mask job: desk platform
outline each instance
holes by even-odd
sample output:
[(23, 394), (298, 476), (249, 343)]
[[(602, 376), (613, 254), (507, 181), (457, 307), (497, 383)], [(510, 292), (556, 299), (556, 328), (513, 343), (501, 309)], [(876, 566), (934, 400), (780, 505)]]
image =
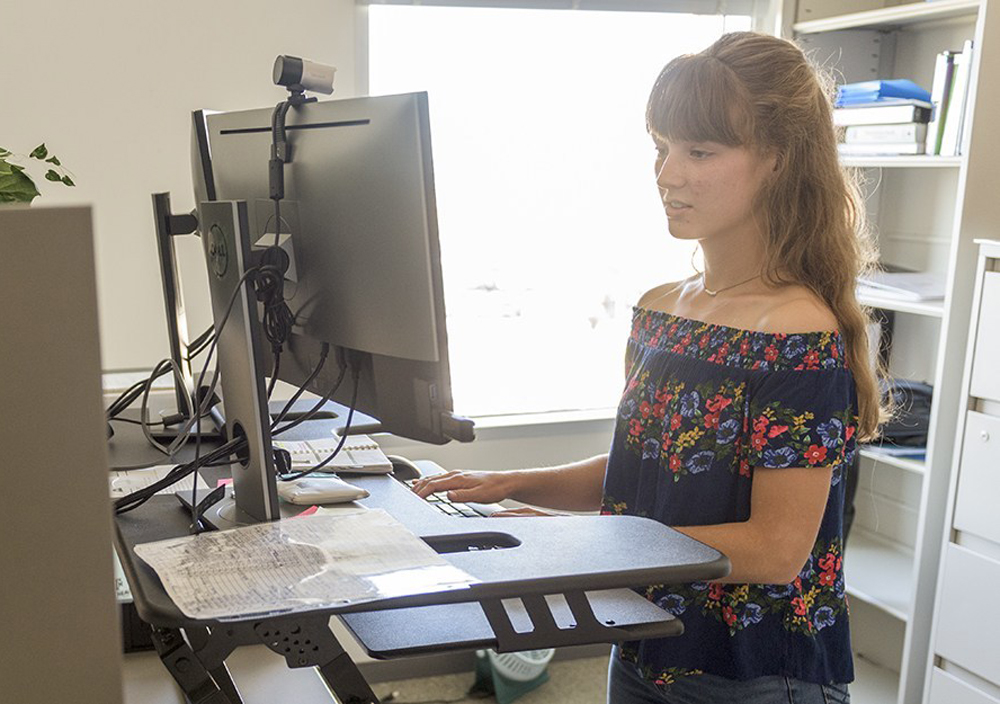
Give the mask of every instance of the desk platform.
[[(158, 645), (163, 660), (197, 657), (223, 693), (228, 689), (224, 660), (237, 646), (261, 642), (285, 656), (290, 667), (316, 666), (333, 687), (335, 679), (348, 692), (363, 692), (358, 701), (374, 701), (367, 686), (328, 629), (329, 616), (340, 616), (372, 657), (383, 658), (487, 647), (503, 652), (678, 635), (683, 631), (682, 623), (629, 588), (657, 584), (712, 580), (727, 575), (730, 563), (721, 553), (657, 522), (630, 516), (593, 516), (458, 518), (440, 513), (390, 475), (352, 475), (346, 478), (371, 494), (359, 504), (384, 509), (455, 565), (480, 581), (467, 589), (392, 598), (262, 620), (227, 622), (189, 619), (175, 607), (151, 568), (133, 555), (136, 544), (186, 535), (190, 519), (173, 497), (154, 497), (138, 509), (115, 518), (116, 545), (140, 616), (169, 637)], [(291, 652), (291, 633), (317, 651), (314, 655)], [(183, 630), (188, 647), (172, 633)], [(486, 545), (508, 546), (495, 549), (475, 549)], [(240, 701), (233, 690), (229, 701)]]

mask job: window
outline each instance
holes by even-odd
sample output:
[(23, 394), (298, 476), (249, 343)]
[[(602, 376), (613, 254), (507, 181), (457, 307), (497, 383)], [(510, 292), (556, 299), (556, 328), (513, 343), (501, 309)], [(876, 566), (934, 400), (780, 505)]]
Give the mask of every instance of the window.
[(373, 5), (369, 7), (369, 86), (371, 95), (427, 90), (429, 98), (455, 409), (462, 414), (484, 415), (614, 407), (621, 392), (625, 345), (633, 305), (645, 289), (692, 274), (694, 247), (670, 238), (652, 172), (654, 151), (644, 125), (645, 102), (658, 71), (674, 56), (701, 50), (725, 31), (750, 28), (750, 17), (646, 12)]

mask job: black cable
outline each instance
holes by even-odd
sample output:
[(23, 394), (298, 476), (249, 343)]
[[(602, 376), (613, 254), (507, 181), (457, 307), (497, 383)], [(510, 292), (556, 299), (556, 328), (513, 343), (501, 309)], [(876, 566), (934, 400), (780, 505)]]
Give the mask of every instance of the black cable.
[[(142, 379), (134, 384), (119, 395), (108, 407), (106, 411), (107, 420), (111, 420), (123, 411), (141, 396), (142, 391), (150, 379)], [(169, 372), (170, 368), (165, 368), (153, 377), (151, 377), (153, 381)], [(156, 366), (159, 368), (164, 360)]]
[[(222, 466), (231, 464), (230, 455), (239, 452), (245, 445), (245, 439), (239, 438), (229, 441), (202, 457), (190, 462), (177, 465), (160, 480), (150, 485), (115, 500), (114, 506), (117, 513), (123, 513), (134, 509), (146, 502), (150, 497), (202, 468)], [(346, 374), (346, 366), (342, 365), (337, 379), (324, 396), (308, 411), (300, 417), (280, 428), (276, 427), (285, 417), (293, 404), (323, 369), (329, 353), (329, 344), (323, 344), (320, 360), (309, 376), (274, 420), (271, 429), (273, 435), (278, 435), (308, 420), (321, 410), (326, 403), (338, 390)], [(206, 393), (199, 409), (199, 416), (205, 416), (209, 407), (206, 401), (211, 398), (211, 393)], [(161, 462), (129, 467), (112, 467), (117, 470), (145, 468), (155, 466)], [(201, 384), (213, 351), (211, 351), (199, 378)], [(231, 308), (231, 304), (223, 321), (223, 327), (228, 319)], [(213, 387), (218, 378), (218, 369), (213, 377)], [(196, 455), (200, 451), (196, 445)]]
[[(220, 370), (216, 369), (213, 375), (212, 382), (192, 415), (182, 426), (169, 448), (168, 457), (172, 457), (186, 442), (196, 424), (200, 425), (200, 418), (205, 415), (210, 407), (218, 381)], [(227, 306), (226, 311), (219, 329), (223, 328), (231, 315), (235, 302), (244, 282), (250, 277), (255, 275), (257, 269), (250, 269), (243, 274), (235, 287)], [(197, 388), (203, 388), (204, 379), (208, 366), (218, 342), (218, 336), (214, 336), (210, 346), (209, 353), (198, 379)], [(153, 379), (165, 372), (157, 373), (160, 367), (167, 363), (176, 368), (175, 363), (171, 360), (163, 360), (157, 367), (144, 384), (144, 390), (149, 388)], [(136, 466), (112, 467), (111, 470), (123, 470), (143, 467), (156, 466), (156, 463)], [(141, 422), (145, 421), (147, 398), (144, 396)], [(157, 449), (163, 448), (159, 443), (152, 441)], [(144, 433), (148, 433), (148, 426), (144, 426)]]
[(324, 367), (328, 356), (330, 347), (329, 344), (324, 342), (321, 348), (320, 358), (316, 366), (310, 374), (288, 401), (271, 423), (272, 430), (288, 413), (307, 388), (315, 379)]
[[(239, 451), (246, 444), (244, 437), (231, 440), (200, 458), (200, 460), (177, 465), (161, 479), (143, 488), (115, 500), (114, 505), (116, 513), (123, 513), (134, 509), (146, 502), (152, 496), (201, 468), (231, 464), (228, 458), (232, 454)], [(342, 366), (340, 375), (335, 383), (313, 408), (301, 417), (276, 430), (272, 429), (274, 434), (280, 434), (305, 421), (313, 414), (319, 411), (340, 386), (346, 373), (346, 366)], [(311, 376), (315, 377), (322, 367), (319, 363)], [(274, 423), (280, 422), (284, 415), (279, 414)], [(288, 405), (282, 412), (287, 414)]]
[(329, 401), (339, 388), (346, 374), (347, 366), (342, 364), (338, 378), (331, 389), (307, 412), (295, 420), (280, 428), (276, 428), (278, 418), (272, 425), (272, 434), (275, 435), (281, 434), (293, 428), (310, 419), (322, 410), (323, 406)]
[(184, 388), (184, 380), (180, 368), (173, 359), (164, 359), (154, 369), (143, 388), (140, 409), (140, 423), (144, 435), (151, 446), (169, 457), (173, 456), (186, 440), (186, 435), (180, 432), (168, 446), (161, 443), (152, 435), (148, 418), (148, 402), (154, 379), (161, 375), (160, 370), (162, 366), (173, 372), (175, 384), (180, 388)]
[[(279, 435), (309, 420), (322, 410), (324, 406), (339, 388), (346, 374), (346, 367), (342, 365), (338, 378), (326, 394), (318, 400), (314, 406), (295, 420), (280, 428), (276, 427), (285, 417), (291, 408), (293, 403), (298, 399), (305, 390), (307, 385), (317, 376), (324, 365), (330, 347), (326, 343), (321, 354), (321, 359), (317, 366), (279, 413), (273, 420), (270, 428), (272, 437)], [(227, 459), (201, 465), (205, 467), (214, 467), (223, 466), (232, 463)]]
[(274, 355), (274, 361), (271, 374), (270, 379), (266, 393), (266, 397), (269, 401), (271, 397), (279, 375), (280, 370), (281, 348), (279, 348)]
[(352, 398), (350, 407), (345, 425), (341, 432), (341, 438), (336, 447), (322, 462), (308, 469), (277, 477), (281, 481), (293, 481), (312, 473), (320, 470), (327, 465), (339, 454), (347, 439), (351, 427), (356, 405), (359, 387), (360, 367), (354, 369), (353, 378), (353, 382), (354, 386), (352, 394)]
[[(134, 420), (127, 418), (115, 417), (107, 419), (110, 422), (118, 422), (130, 424), (135, 425), (142, 425), (141, 421)], [(162, 420), (158, 422), (148, 424), (149, 427), (156, 427), (166, 425)]]
[(139, 397), (136, 392), (140, 392), (146, 382), (143, 380), (134, 384), (119, 395), (115, 400), (111, 402), (106, 410), (106, 416), (108, 420), (112, 420), (128, 406), (134, 399), (131, 394), (136, 394), (135, 398)]
[(189, 361), (193, 360), (200, 353), (209, 345), (215, 334), (215, 329), (213, 324), (193, 341), (189, 344), (187, 353), (185, 358)]
[(283, 346), (290, 336), (294, 322), (294, 317), (284, 298), (284, 273), (287, 269), (286, 260), (288, 255), (278, 247), (270, 247), (261, 254), (261, 274), (255, 282), (255, 291), (257, 298), (263, 305), (263, 326), (265, 335), (271, 344), (272, 350), (276, 352)]
[[(115, 500), (113, 504), (116, 513), (121, 514), (139, 507), (160, 491), (183, 479), (201, 468), (231, 464), (229, 457), (244, 447), (246, 442), (245, 437), (231, 440), (197, 460), (177, 465), (161, 479), (143, 488)], [(342, 366), (340, 375), (335, 383), (310, 411), (279, 429), (273, 430), (274, 434), (280, 434), (305, 421), (313, 414), (319, 411), (340, 386), (346, 373), (346, 366)], [(348, 418), (348, 427), (351, 421), (352, 408)], [(154, 466), (159, 463), (154, 463), (140, 467)], [(279, 414), (276, 422), (280, 421), (283, 415)], [(117, 467), (113, 469), (128, 469), (132, 468)], [(353, 395), (357, 396), (357, 384)]]
[[(157, 493), (189, 475), (197, 469), (194, 462), (175, 465), (164, 477), (149, 485), (127, 495), (116, 499), (113, 503), (116, 513), (120, 514), (135, 509)], [(230, 454), (240, 445), (241, 440), (231, 440), (202, 458), (199, 466), (204, 466)]]

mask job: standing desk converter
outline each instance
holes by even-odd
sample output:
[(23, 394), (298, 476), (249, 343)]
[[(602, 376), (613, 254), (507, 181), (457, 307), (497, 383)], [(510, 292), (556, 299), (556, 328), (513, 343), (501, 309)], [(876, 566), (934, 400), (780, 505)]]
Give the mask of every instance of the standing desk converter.
[(157, 496), (138, 509), (115, 518), (116, 546), (140, 616), (153, 626), (153, 640), (162, 661), (193, 704), (239, 704), (242, 700), (224, 661), (238, 646), (262, 643), (285, 658), (289, 667), (315, 667), (343, 704), (377, 704), (377, 698), (328, 627), (331, 615), (342, 619), (372, 657), (381, 658), (488, 647), (501, 652), (680, 635), (682, 623), (629, 588), (715, 579), (727, 575), (730, 563), (721, 553), (653, 520), (622, 516), (459, 518), (440, 513), (391, 476), (349, 476), (351, 482), (368, 490), (371, 496), (358, 503), (384, 509), (453, 564), (480, 581), (467, 589), (384, 599), (354, 605), (234, 621), (198, 620), (186, 617), (170, 599), (152, 569), (133, 554), (136, 544), (186, 535), (190, 519), (173, 497)]

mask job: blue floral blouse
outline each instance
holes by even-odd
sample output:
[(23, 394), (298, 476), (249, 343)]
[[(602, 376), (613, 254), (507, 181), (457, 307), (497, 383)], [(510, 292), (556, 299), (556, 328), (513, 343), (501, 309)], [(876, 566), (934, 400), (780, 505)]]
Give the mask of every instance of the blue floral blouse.
[(750, 515), (753, 472), (790, 467), (833, 467), (831, 490), (814, 549), (795, 581), (789, 584), (724, 584), (703, 582), (651, 586), (645, 596), (683, 621), (685, 632), (679, 637), (623, 643), (620, 657), (635, 663), (646, 678), (664, 688), (678, 677), (706, 673), (741, 680), (774, 674), (822, 684), (845, 684), (854, 680), (843, 569), (843, 536), (844, 474), (856, 450), (857, 397), (853, 378), (845, 363), (843, 340), (836, 331), (796, 334), (764, 333), (699, 322), (658, 311), (636, 308), (628, 348), (628, 380), (620, 405), (605, 481), (602, 513), (648, 516), (672, 527), (746, 521)]

